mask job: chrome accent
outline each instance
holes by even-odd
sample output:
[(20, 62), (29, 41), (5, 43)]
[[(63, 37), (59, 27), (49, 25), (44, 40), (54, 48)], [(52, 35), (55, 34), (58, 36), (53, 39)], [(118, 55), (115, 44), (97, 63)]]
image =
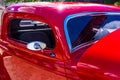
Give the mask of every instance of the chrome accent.
[(53, 53), (50, 53), (51, 58), (52, 57), (53, 57), (57, 56)]
[(42, 49), (40, 45), (38, 44), (40, 43), (34, 43), (34, 48), (37, 49)]
[(66, 38), (70, 52), (74, 52), (72, 51), (76, 49), (81, 45), (75, 46), (77, 47), (72, 48), (72, 45), (70, 39), (69, 34), (67, 30), (67, 24), (69, 20), (75, 18), (76, 17), (85, 16), (89, 15), (87, 16), (91, 15), (89, 16), (98, 15), (120, 15), (120, 12), (83, 12), (85, 13), (80, 13), (69, 15), (65, 18), (64, 23), (64, 30)]
[(27, 47), (27, 49), (36, 51), (45, 49), (46, 47), (46, 43), (45, 43), (38, 41), (34, 41), (29, 43), (28, 43), (26, 47)]

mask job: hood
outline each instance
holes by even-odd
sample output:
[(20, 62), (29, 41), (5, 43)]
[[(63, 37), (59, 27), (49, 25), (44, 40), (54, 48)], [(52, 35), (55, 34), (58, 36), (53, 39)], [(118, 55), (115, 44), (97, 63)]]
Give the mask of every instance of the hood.
[(81, 76), (85, 78), (85, 79), (94, 80), (92, 79), (96, 80), (100, 79), (101, 80), (120, 80), (120, 29), (117, 30), (109, 34), (97, 42), (88, 49), (85, 52), (80, 58), (78, 63), (77, 64), (77, 71), (80, 77)]

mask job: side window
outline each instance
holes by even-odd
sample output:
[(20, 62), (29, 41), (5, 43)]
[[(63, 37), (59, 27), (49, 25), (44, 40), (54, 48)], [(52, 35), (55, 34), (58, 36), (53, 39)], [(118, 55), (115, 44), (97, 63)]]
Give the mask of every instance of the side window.
[(48, 49), (49, 48), (54, 48), (55, 44), (54, 34), (53, 34), (52, 30), (49, 26), (49, 25), (43, 22), (33, 20), (19, 19), (12, 19), (9, 23), (8, 33), (9, 31), (8, 35), (10, 38), (15, 40), (19, 42), (26, 43), (32, 42), (35, 41), (40, 41), (46, 43)]
[(87, 42), (89, 42), (101, 39), (101, 38), (110, 33), (114, 31), (119, 28), (120, 28), (120, 16), (118, 15), (101, 15), (95, 14), (97, 15), (93, 14), (95, 15), (78, 16), (73, 17), (68, 19), (65, 25), (66, 29), (65, 27), (66, 38), (67, 36), (68, 45), (70, 49), (71, 50), (78, 46)]

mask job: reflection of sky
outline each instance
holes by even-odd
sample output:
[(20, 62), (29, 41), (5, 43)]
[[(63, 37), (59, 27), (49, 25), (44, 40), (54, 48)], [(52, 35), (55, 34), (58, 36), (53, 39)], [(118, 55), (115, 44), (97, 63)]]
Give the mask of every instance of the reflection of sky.
[(103, 74), (106, 75), (107, 75), (111, 77), (118, 78), (120, 77), (112, 73), (107, 72)]
[[(113, 74), (115, 73), (108, 72), (104, 71), (106, 72), (103, 71), (103, 73), (100, 67), (94, 65), (81, 62), (80, 61), (77, 65), (78, 67), (82, 69), (82, 68), (91, 69), (99, 71), (101, 71), (100, 73), (101, 75), (101, 72), (102, 72), (104, 76), (107, 76), (117, 79), (117, 80), (120, 79), (119, 75)], [(71, 66), (75, 68), (77, 67), (73, 66)], [(95, 72), (95, 74), (96, 74), (96, 73)]]
[(105, 25), (103, 28), (113, 29), (120, 28), (120, 19), (119, 21), (115, 20), (117, 21), (112, 21), (106, 24)]
[[(120, 23), (120, 22), (117, 21), (120, 21), (120, 16), (113, 16), (113, 15), (112, 16), (108, 16), (103, 25), (104, 28), (106, 26), (106, 28), (110, 27), (110, 24), (111, 26), (119, 26), (120, 24), (118, 24), (118, 23)], [(109, 26), (107, 27), (107, 26)], [(115, 21), (115, 22), (114, 21)], [(117, 24), (116, 24), (117, 23)], [(111, 27), (112, 28), (112, 27)]]
[[(67, 26), (69, 34), (69, 35), (71, 42), (71, 43), (76, 40), (76, 39), (79, 35), (81, 32), (85, 27), (90, 20), (91, 20), (92, 16), (84, 16), (80, 17), (77, 17), (68, 21), (67, 25), (68, 27)], [(115, 29), (120, 27), (120, 17), (118, 16), (111, 15), (107, 16), (107, 18), (101, 26), (103, 28), (111, 29)], [(104, 31), (100, 31), (101, 35), (100, 33), (101, 36), (100, 37), (99, 35), (100, 39), (102, 35), (103, 37), (106, 33), (107, 35), (110, 31), (111, 32), (115, 30), (110, 30), (106, 31), (102, 32)]]
[(90, 20), (92, 17), (90, 16), (82, 16), (84, 17), (79, 17), (69, 20), (67, 24), (68, 28), (67, 26), (69, 34), (71, 42), (75, 41), (76, 39), (84, 28), (85, 28), (87, 24)]
[(100, 28), (94, 37), (96, 40), (97, 40), (112, 32), (119, 28), (120, 28), (120, 16), (112, 16), (114, 15), (110, 16), (112, 15), (108, 16), (107, 18), (101, 27), (103, 28)]
[(98, 67), (93, 65), (80, 62), (77, 64), (79, 67), (89, 68), (98, 69), (101, 69)]

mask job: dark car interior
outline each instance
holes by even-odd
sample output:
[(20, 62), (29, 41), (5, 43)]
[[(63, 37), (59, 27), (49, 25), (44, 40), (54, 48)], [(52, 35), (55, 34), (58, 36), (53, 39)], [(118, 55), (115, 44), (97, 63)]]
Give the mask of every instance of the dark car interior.
[(49, 48), (54, 48), (55, 44), (54, 34), (53, 33), (51, 28), (46, 24), (45, 23), (32, 20), (17, 19), (13, 19), (9, 22), (8, 35), (9, 37), (18, 41), (25, 43), (29, 43), (34, 41), (38, 41), (46, 43), (48, 49)]

